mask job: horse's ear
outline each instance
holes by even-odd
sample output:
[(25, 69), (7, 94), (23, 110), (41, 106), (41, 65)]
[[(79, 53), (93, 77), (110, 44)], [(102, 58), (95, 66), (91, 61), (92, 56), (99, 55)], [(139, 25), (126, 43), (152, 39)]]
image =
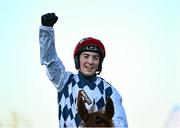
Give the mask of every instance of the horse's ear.
[(78, 98), (78, 102), (77, 100), (78, 104), (77, 102), (78, 112), (80, 117), (85, 123), (87, 121), (88, 115), (88, 111), (82, 98), (82, 96), (79, 91)]
[(109, 97), (108, 97), (106, 101), (105, 112), (106, 115), (109, 116), (110, 120), (113, 116), (114, 114), (114, 107), (112, 99)]

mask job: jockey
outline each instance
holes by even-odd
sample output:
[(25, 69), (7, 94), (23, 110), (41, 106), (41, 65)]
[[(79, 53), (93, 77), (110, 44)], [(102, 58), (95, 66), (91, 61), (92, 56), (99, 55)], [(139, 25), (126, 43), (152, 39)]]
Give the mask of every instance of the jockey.
[(49, 79), (53, 84), (57, 90), (58, 100), (59, 123), (59, 127), (78, 127), (82, 120), (81, 119), (77, 110), (77, 100), (78, 92), (81, 91), (87, 108), (90, 109), (95, 102), (95, 109), (97, 110), (104, 109), (106, 103), (106, 99), (110, 96), (112, 100), (114, 105), (114, 111), (113, 122), (115, 127), (127, 128), (128, 126), (127, 120), (126, 116), (125, 111), (122, 105), (122, 98), (117, 89), (110, 84), (102, 78), (98, 76), (102, 70), (102, 64), (106, 54), (104, 45), (101, 41), (92, 37), (88, 37), (83, 39), (79, 41), (74, 50), (74, 54), (73, 54), (75, 66), (78, 72), (77, 75), (71, 72), (66, 70), (61, 60), (57, 55), (55, 47), (55, 41), (53, 25), (57, 22), (58, 18), (54, 13), (48, 13), (41, 16), (41, 24), (39, 32), (40, 56), (41, 64), (46, 66), (47, 71), (47, 75)]

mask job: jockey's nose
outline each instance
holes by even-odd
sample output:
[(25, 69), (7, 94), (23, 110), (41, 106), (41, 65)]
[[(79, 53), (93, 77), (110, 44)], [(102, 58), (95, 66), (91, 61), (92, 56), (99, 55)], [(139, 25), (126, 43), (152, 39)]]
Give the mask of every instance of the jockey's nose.
[(91, 55), (88, 59), (88, 63), (91, 64), (95, 63), (94, 62), (94, 60), (92, 56)]

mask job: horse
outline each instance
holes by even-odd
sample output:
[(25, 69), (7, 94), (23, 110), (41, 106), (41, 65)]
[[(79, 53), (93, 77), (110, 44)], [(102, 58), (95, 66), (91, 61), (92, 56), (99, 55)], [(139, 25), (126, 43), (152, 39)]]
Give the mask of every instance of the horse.
[(112, 99), (109, 96), (106, 101), (105, 110), (100, 110), (93, 112), (89, 112), (85, 105), (85, 103), (82, 97), (82, 95), (78, 95), (78, 101), (77, 106), (78, 112), (80, 117), (83, 122), (84, 123), (80, 124), (80, 127), (112, 127), (114, 126), (112, 118), (114, 114), (114, 108)]

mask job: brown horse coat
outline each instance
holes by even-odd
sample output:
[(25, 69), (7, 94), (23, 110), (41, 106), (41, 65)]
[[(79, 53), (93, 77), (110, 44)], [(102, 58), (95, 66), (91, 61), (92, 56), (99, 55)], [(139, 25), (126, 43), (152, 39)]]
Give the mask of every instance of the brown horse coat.
[(113, 127), (113, 123), (112, 118), (114, 114), (114, 108), (112, 99), (109, 96), (106, 101), (105, 110), (101, 110), (94, 112), (88, 112), (88, 109), (86, 107), (84, 102), (82, 98), (82, 96), (79, 92), (78, 99), (78, 104), (77, 102), (78, 111), (79, 115), (83, 122), (82, 128), (83, 127)]

